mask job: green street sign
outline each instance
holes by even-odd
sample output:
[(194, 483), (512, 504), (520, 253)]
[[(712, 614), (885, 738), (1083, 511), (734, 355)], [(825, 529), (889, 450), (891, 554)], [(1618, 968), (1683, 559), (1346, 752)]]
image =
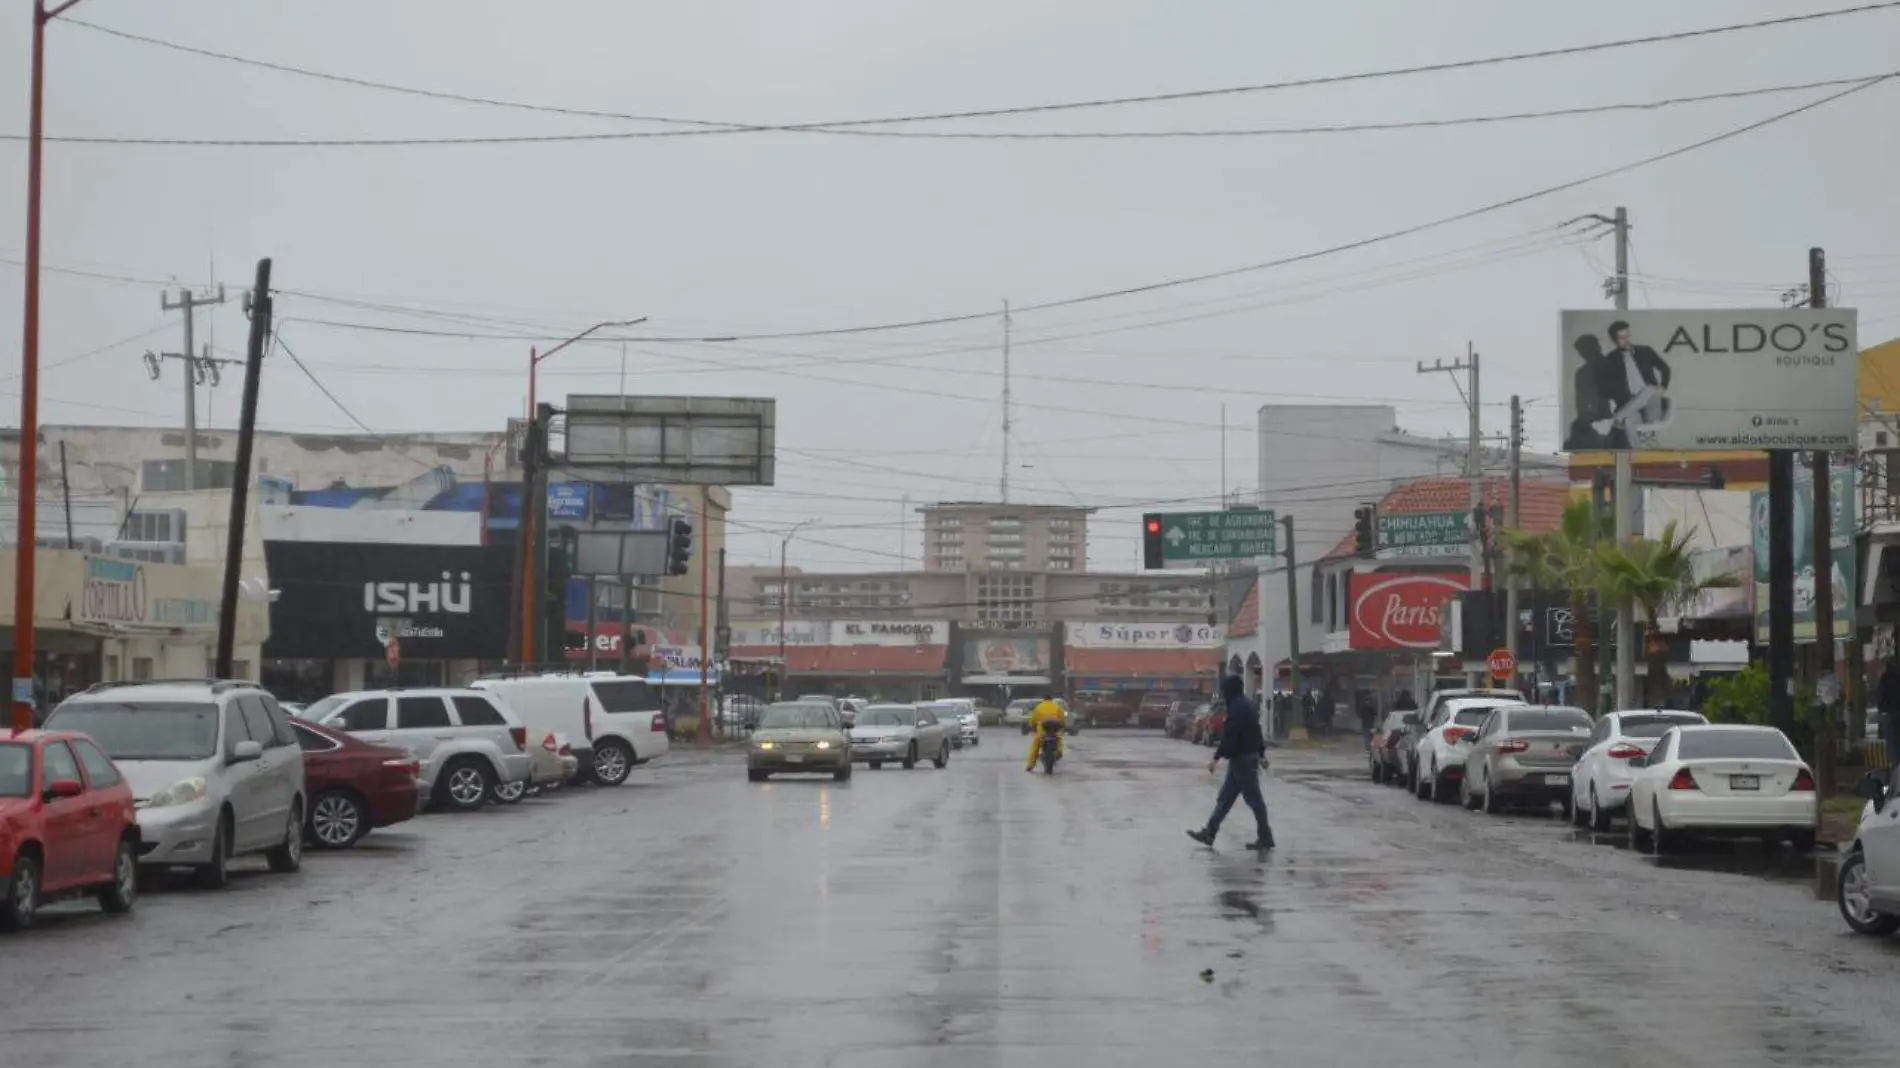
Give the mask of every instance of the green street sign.
[(1449, 555), (1460, 555), (1465, 552), (1472, 537), (1469, 512), (1465, 510), (1443, 512), (1382, 514), (1377, 515), (1376, 555), (1383, 558)]
[(1268, 509), (1185, 513), (1159, 513), (1147, 515), (1144, 533), (1147, 566), (1169, 568), (1195, 567), (1211, 561), (1275, 555), (1277, 549), (1276, 514)]

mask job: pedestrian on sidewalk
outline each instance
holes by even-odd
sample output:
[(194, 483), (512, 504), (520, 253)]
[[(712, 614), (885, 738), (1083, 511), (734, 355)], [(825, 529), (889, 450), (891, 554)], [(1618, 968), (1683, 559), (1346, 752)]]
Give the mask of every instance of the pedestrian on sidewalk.
[(1256, 838), (1247, 848), (1259, 850), (1272, 849), (1275, 844), (1260, 783), (1260, 770), (1264, 761), (1265, 745), (1258, 708), (1246, 695), (1241, 677), (1229, 675), (1222, 679), (1221, 694), (1226, 706), (1225, 727), (1218, 747), (1207, 768), (1212, 775), (1223, 758), (1228, 761), (1227, 773), (1219, 792), (1212, 814), (1203, 828), (1187, 831), (1188, 836), (1204, 845), (1212, 846), (1221, 825), (1237, 799), (1243, 799), (1254, 814), (1257, 830)]

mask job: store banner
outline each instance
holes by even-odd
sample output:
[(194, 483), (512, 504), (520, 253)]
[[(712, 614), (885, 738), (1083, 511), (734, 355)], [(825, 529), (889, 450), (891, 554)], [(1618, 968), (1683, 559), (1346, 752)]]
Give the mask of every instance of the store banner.
[(1222, 647), (1225, 642), (1225, 628), (1217, 625), (1179, 623), (1102, 622), (1066, 623), (1065, 642), (1067, 647), (1090, 649), (1198, 649)]
[[(775, 621), (740, 621), (731, 624), (729, 648), (775, 647), (781, 644), (779, 623)], [(783, 644), (789, 647), (823, 646), (829, 643), (829, 627), (825, 621), (788, 620), (785, 625)]]
[(381, 658), (387, 655), (386, 639), (394, 637), (403, 660), (454, 659), (503, 659), (507, 650), (513, 550), (508, 547), (296, 542), (265, 542), (265, 558), (272, 587), (279, 591), (278, 600), (270, 606), (271, 630), (263, 655), (274, 658), (342, 659)]
[(949, 621), (835, 621), (830, 624), (830, 646), (874, 646), (883, 647), (934, 646), (948, 644)]
[(1349, 647), (1354, 650), (1432, 650), (1438, 648), (1447, 605), (1469, 587), (1468, 575), (1455, 572), (1381, 572), (1349, 575)]

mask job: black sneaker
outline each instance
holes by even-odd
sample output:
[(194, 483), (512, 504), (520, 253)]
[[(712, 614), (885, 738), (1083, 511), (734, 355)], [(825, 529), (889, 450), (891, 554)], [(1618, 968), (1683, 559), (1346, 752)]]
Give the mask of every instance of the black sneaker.
[(1261, 851), (1265, 851), (1273, 849), (1276, 843), (1270, 831), (1265, 836), (1248, 844), (1247, 848), (1251, 850)]
[(1193, 829), (1186, 832), (1189, 837), (1202, 844), (1209, 847), (1213, 846), (1216, 837), (1211, 833), (1204, 829)]

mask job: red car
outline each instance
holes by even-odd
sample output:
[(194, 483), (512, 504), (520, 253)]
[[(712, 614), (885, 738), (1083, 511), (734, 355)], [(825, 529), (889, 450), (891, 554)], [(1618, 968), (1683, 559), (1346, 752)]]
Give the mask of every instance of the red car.
[(108, 756), (83, 734), (29, 730), (0, 736), (0, 930), (20, 930), (33, 926), (42, 905), (93, 894), (108, 913), (123, 913), (132, 909), (137, 890), (136, 866), (139, 834), (132, 792)]
[(294, 718), (290, 720), (304, 754), (306, 793), (310, 799), (305, 820), (306, 839), (318, 849), (350, 848), (373, 828), (385, 827), (411, 819), (418, 812), (420, 764), (410, 751), (367, 743), (347, 733)]

